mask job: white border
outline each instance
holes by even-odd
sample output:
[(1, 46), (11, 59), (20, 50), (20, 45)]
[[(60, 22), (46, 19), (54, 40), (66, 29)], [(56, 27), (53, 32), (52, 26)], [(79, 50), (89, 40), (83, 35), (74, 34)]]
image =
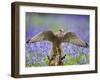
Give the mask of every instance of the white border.
[[(20, 21), (19, 19), (20, 23), (20, 41), (19, 50), (20, 48), (19, 54), (20, 52), (19, 56), (20, 57), (19, 60), (20, 67), (19, 65), (20, 70), (19, 70), (20, 72), (18, 73), (23, 74), (33, 74), (48, 73), (63, 72), (69, 72), (80, 71), (84, 71), (95, 70), (95, 21), (94, 17), (95, 19), (95, 14), (94, 10), (78, 9), (63, 8), (45, 7), (29, 6), (20, 6)], [(79, 14), (84, 15), (90, 15), (90, 64), (88, 65), (78, 65), (68, 66), (64, 66), (50, 67), (51, 66), (47, 67), (38, 67), (26, 68), (25, 65), (25, 12), (35, 12), (50, 13), (65, 14), (76, 14), (81, 15)]]

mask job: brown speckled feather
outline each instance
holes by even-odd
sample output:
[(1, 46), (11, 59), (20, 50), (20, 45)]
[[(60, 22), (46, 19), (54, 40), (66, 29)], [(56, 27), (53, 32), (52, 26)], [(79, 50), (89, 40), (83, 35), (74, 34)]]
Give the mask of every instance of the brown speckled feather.
[(68, 42), (74, 44), (78, 46), (84, 47), (88, 47), (88, 44), (78, 36), (74, 33), (73, 32), (69, 32), (65, 34), (63, 38), (63, 42)]

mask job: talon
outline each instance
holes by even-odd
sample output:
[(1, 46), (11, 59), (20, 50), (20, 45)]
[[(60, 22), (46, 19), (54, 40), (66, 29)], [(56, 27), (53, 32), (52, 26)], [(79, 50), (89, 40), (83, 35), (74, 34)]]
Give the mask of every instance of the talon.
[(63, 60), (65, 58), (66, 54), (62, 57), (61, 56), (61, 60)]

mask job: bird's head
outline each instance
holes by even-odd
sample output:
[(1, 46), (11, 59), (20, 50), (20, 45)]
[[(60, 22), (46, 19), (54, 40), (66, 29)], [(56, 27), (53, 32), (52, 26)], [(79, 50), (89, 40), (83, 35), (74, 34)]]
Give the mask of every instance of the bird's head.
[(59, 33), (62, 34), (64, 34), (64, 29), (60, 28), (62, 29), (59, 29)]

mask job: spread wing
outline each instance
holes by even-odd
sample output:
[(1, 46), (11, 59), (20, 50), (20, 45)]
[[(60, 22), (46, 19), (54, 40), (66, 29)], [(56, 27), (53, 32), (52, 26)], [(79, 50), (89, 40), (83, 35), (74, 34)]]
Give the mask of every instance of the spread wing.
[(83, 40), (74, 33), (73, 32), (69, 32), (65, 34), (63, 40), (63, 42), (68, 42), (74, 44), (78, 46), (84, 47), (88, 47), (88, 44)]
[(34, 36), (30, 39), (26, 42), (28, 43), (32, 43), (45, 40), (52, 41), (54, 40), (55, 36), (52, 31), (43, 31), (45, 32), (40, 32), (40, 33)]

